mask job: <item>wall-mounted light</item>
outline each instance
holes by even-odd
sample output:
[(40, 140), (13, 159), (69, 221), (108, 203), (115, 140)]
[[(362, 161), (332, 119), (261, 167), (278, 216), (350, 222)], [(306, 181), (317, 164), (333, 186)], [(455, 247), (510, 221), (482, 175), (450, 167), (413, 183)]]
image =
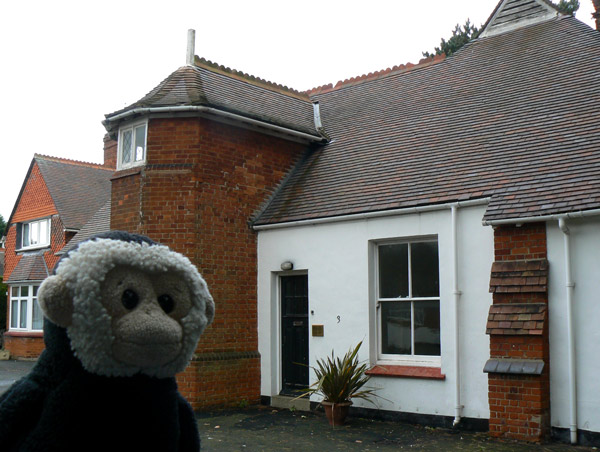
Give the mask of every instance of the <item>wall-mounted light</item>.
[(289, 261), (286, 261), (281, 264), (281, 270), (286, 271), (294, 270), (293, 269), (294, 267), (293, 262)]

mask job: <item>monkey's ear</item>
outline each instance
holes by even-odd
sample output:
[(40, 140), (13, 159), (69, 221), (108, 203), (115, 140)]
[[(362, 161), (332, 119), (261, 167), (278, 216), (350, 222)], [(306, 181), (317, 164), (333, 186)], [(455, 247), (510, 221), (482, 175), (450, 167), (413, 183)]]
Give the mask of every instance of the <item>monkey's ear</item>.
[(57, 325), (65, 328), (71, 325), (73, 312), (73, 302), (68, 290), (65, 282), (60, 276), (52, 275), (43, 282), (38, 291), (38, 302), (45, 316), (51, 321)]
[(215, 307), (213, 299), (210, 297), (206, 300), (205, 307), (205, 313), (207, 320), (207, 325), (211, 324), (214, 318), (215, 311)]

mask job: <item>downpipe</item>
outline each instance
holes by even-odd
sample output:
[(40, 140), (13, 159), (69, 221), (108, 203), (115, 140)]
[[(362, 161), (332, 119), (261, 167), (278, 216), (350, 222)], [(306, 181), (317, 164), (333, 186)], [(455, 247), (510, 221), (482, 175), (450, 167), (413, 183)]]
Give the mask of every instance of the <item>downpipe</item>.
[(462, 292), (458, 289), (458, 250), (457, 227), (458, 204), (451, 204), (451, 238), (452, 242), (453, 276), (454, 315), (454, 354), (455, 360), (454, 364), (455, 370), (455, 415), (452, 427), (456, 427), (460, 422), (462, 418), (461, 392), (460, 354), (459, 349), (459, 303)]
[(566, 296), (567, 320), (568, 364), (569, 380), (570, 436), (570, 444), (577, 444), (577, 396), (575, 344), (573, 314), (573, 295), (575, 284), (572, 278), (571, 255), (570, 231), (563, 216), (558, 221), (559, 228), (563, 232), (564, 244), (565, 274)]

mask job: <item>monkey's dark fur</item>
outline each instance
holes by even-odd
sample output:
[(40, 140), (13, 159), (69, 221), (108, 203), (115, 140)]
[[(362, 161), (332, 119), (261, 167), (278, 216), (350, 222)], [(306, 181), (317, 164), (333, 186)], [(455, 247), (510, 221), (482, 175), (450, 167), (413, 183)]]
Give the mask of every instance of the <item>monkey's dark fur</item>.
[[(188, 452), (200, 450), (200, 443), (195, 416), (191, 407), (178, 391), (175, 377), (157, 378), (140, 373), (130, 376), (104, 376), (88, 372), (73, 352), (67, 330), (44, 318), (44, 339), (46, 347), (30, 374), (15, 383), (0, 399), (0, 450), (4, 452), (21, 451), (59, 452), (79, 451), (125, 451)], [(148, 238), (120, 233), (112, 233), (101, 237), (152, 244)]]
[(88, 373), (73, 355), (65, 329), (59, 327), (46, 320), (44, 327), (44, 337), (46, 348), (31, 373), (14, 384), (0, 399), (0, 448), (3, 452), (22, 451), (58, 452), (63, 451), (199, 451), (200, 443), (195, 417), (191, 407), (178, 392), (175, 378), (155, 378), (139, 374), (132, 377), (105, 377)]

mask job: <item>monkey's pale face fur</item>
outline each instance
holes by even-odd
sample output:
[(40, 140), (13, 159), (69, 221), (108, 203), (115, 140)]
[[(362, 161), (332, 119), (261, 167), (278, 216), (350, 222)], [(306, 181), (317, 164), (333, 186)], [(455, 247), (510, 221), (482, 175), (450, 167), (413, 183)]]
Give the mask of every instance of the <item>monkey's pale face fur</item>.
[(201, 276), (187, 258), (160, 245), (152, 245), (108, 239), (99, 239), (83, 243), (59, 264), (55, 275), (46, 279), (40, 288), (38, 298), (45, 315), (56, 324), (66, 328), (74, 352), (88, 372), (107, 376), (129, 376), (140, 373), (158, 377), (169, 377), (184, 369), (192, 356), (201, 333), (214, 317), (214, 303)]

